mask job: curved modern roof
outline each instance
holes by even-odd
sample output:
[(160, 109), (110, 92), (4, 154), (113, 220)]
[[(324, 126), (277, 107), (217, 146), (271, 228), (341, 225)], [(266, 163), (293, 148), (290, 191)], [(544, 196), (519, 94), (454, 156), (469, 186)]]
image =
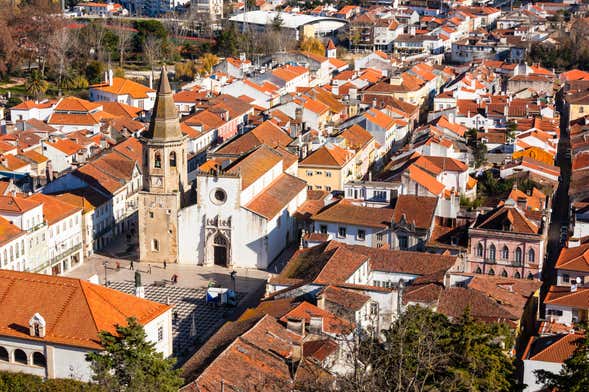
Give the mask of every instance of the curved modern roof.
[(326, 17), (298, 14), (294, 14), (282, 12), (256, 10), (239, 14), (228, 19), (233, 22), (249, 23), (259, 25), (267, 25), (271, 24), (278, 14), (282, 20), (282, 26), (286, 28), (296, 29), (304, 25), (313, 24), (319, 24), (318, 31), (332, 31), (337, 29), (348, 23), (346, 20), (332, 17)]

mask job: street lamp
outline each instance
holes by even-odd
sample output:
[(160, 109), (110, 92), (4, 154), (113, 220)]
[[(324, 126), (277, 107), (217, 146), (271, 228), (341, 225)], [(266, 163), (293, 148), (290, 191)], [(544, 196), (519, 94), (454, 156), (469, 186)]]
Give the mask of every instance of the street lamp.
[(230, 276), (233, 282), (233, 291), (236, 292), (236, 285), (237, 281), (236, 276), (237, 272), (235, 271), (231, 271), (230, 274)]

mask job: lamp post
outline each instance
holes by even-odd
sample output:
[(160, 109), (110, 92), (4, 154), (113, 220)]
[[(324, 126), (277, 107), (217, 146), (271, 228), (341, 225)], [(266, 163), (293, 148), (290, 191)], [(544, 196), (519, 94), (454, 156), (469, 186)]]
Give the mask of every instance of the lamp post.
[(230, 274), (230, 276), (233, 282), (233, 291), (236, 292), (236, 286), (237, 280), (236, 276), (237, 272), (235, 271), (231, 271)]
[(108, 265), (107, 261), (105, 261), (103, 262), (104, 270), (104, 283), (105, 287), (108, 287), (107, 274), (107, 265)]

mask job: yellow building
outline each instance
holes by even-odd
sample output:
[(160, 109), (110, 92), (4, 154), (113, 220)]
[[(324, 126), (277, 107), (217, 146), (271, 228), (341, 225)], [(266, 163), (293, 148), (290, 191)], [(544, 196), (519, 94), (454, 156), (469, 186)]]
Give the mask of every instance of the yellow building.
[(337, 190), (343, 190), (345, 183), (355, 179), (355, 170), (356, 168), (355, 153), (334, 144), (327, 144), (313, 152), (300, 162), (298, 168), (298, 177), (306, 181), (308, 185), (308, 189), (332, 191)]
[(545, 163), (550, 165), (554, 165), (554, 157), (553, 155), (538, 147), (529, 147), (524, 150), (513, 152), (512, 156), (514, 160), (524, 157), (526, 157)]
[(580, 91), (570, 92), (566, 97), (566, 101), (569, 107), (569, 122), (589, 115), (589, 92), (585, 90)]
[(355, 170), (354, 171), (355, 179), (358, 180), (365, 176), (376, 158), (376, 143), (375, 139), (370, 132), (360, 126), (360, 125), (356, 124), (341, 133), (340, 136), (343, 140), (343, 147), (353, 150), (355, 152), (354, 161)]

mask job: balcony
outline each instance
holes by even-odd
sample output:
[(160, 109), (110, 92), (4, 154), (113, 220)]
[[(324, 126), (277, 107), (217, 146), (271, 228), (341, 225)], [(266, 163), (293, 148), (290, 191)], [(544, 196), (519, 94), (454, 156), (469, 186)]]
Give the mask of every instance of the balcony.
[(40, 266), (36, 268), (33, 272), (40, 272), (47, 268), (51, 267), (52, 266), (56, 263), (69, 256), (70, 256), (78, 251), (82, 248), (82, 243), (79, 243), (73, 247), (68, 249), (64, 252), (63, 252), (52, 258), (47, 262)]

